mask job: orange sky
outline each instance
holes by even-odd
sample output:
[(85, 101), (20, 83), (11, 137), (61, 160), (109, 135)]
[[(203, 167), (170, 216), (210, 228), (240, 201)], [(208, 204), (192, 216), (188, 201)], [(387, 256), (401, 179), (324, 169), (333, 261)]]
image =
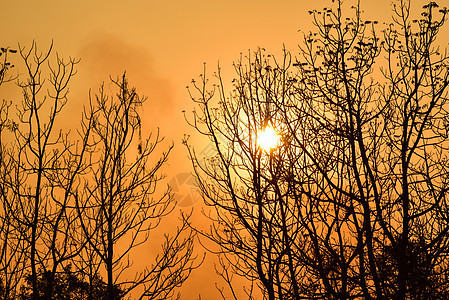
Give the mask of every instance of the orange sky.
[[(330, 0), (284, 0), (280, 1), (268, 0), (193, 0), (189, 1), (171, 0), (166, 1), (144, 0), (119, 1), (115, 0), (77, 1), (76, 5), (70, 2), (53, 0), (33, 1), (16, 0), (12, 1), (2, 1), (2, 17), (0, 23), (2, 30), (2, 45), (13, 47), (19, 42), (28, 47), (34, 38), (43, 51), (54, 40), (54, 49), (64, 57), (70, 56), (82, 59), (78, 69), (78, 75), (72, 80), (70, 103), (74, 109), (80, 108), (87, 98), (88, 88), (97, 89), (100, 82), (107, 81), (109, 75), (118, 76), (126, 69), (131, 85), (136, 86), (138, 91), (148, 97), (155, 114), (148, 114), (147, 123), (150, 127), (160, 126), (164, 135), (178, 143), (185, 132), (181, 128), (186, 127), (181, 113), (183, 109), (190, 111), (192, 106), (185, 87), (202, 72), (203, 62), (208, 63), (208, 69), (212, 72), (220, 61), (225, 77), (230, 78), (232, 61), (238, 59), (240, 53), (260, 46), (275, 54), (280, 53), (283, 45), (294, 51), (301, 36), (297, 29), (305, 31), (311, 28), (311, 19), (307, 11), (315, 8), (320, 9), (331, 4)], [(372, 16), (388, 15), (390, 7), (389, 0), (363, 1), (361, 6)], [(374, 14), (374, 8), (382, 8)]]
[[(193, 107), (185, 87), (201, 73), (205, 61), (212, 73), (216, 68), (218, 60), (223, 68), (225, 78), (231, 79), (233, 75), (231, 71), (232, 61), (238, 59), (240, 52), (246, 52), (259, 46), (266, 48), (270, 53), (279, 54), (284, 43), (287, 49), (295, 51), (301, 36), (297, 29), (308, 31), (311, 27), (311, 18), (307, 11), (313, 9), (321, 9), (331, 4), (330, 0), (160, 0), (98, 0), (90, 1), (44, 0), (36, 1), (14, 0), (2, 0), (0, 24), (2, 35), (1, 46), (15, 47), (18, 42), (28, 47), (34, 38), (43, 51), (54, 40), (54, 48), (62, 57), (71, 56), (81, 59), (76, 77), (72, 81), (69, 108), (75, 118), (80, 118), (80, 109), (87, 99), (89, 87), (96, 91), (100, 82), (107, 81), (109, 75), (118, 76), (126, 69), (131, 84), (141, 93), (150, 98), (144, 112), (144, 124), (149, 130), (159, 126), (168, 140), (175, 142), (175, 149), (170, 161), (169, 177), (191, 171), (186, 152), (180, 142), (183, 134), (191, 131), (184, 122), (182, 110), (191, 111)], [(214, 288), (215, 279), (209, 276), (213, 271), (209, 262), (194, 274), (183, 289), (183, 299), (194, 299), (200, 291), (203, 299), (220, 299)], [(369, 19), (390, 20), (390, 0), (361, 0), (362, 7)], [(354, 1), (346, 0), (346, 8), (350, 7)], [(447, 45), (449, 28), (443, 37)], [(449, 1), (436, 1), (446, 7)], [(421, 0), (411, 0), (420, 6)], [(80, 119), (74, 119), (75, 126)]]

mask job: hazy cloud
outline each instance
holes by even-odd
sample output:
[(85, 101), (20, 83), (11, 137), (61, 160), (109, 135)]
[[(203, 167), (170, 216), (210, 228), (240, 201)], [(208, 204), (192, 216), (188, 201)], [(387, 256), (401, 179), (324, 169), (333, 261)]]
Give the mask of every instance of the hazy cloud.
[(159, 77), (154, 69), (151, 56), (147, 48), (141, 47), (128, 43), (126, 38), (117, 34), (103, 33), (95, 33), (89, 35), (85, 43), (80, 49), (78, 56), (81, 60), (79, 67), (80, 72), (78, 76), (82, 77), (82, 85), (87, 86), (93, 91), (97, 90), (101, 82), (105, 82), (106, 88), (109, 83), (109, 76), (115, 77), (120, 76), (126, 71), (130, 84), (137, 88), (137, 92), (141, 95), (147, 96), (148, 100), (144, 108), (145, 114), (151, 117), (150, 124), (160, 126), (158, 123), (164, 123), (164, 118), (160, 118), (173, 112), (174, 105), (173, 88), (171, 84), (167, 79)]

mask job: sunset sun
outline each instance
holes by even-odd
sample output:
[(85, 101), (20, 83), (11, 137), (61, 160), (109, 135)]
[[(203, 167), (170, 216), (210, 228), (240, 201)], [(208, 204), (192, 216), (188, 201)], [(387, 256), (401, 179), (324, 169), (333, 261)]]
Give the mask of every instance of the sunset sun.
[(268, 151), (273, 148), (277, 146), (279, 143), (279, 136), (272, 127), (268, 126), (265, 128), (260, 132), (259, 133), (257, 137), (257, 142), (258, 146), (262, 148), (263, 150)]

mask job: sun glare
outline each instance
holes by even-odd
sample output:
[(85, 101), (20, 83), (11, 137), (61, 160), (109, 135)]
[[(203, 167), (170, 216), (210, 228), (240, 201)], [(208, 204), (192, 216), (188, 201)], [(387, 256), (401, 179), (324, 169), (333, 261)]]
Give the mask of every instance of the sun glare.
[(257, 137), (257, 143), (263, 150), (268, 151), (273, 148), (277, 146), (278, 146), (279, 140), (280, 139), (278, 135), (272, 127), (268, 126), (265, 129), (260, 132), (259, 133)]

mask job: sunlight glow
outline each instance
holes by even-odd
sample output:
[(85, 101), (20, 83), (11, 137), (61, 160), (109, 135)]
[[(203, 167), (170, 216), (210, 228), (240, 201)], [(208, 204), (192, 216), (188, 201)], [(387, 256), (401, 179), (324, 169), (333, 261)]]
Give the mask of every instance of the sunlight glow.
[(263, 150), (267, 151), (278, 146), (280, 138), (279, 136), (272, 127), (268, 126), (260, 132), (259, 133), (257, 137), (257, 142), (258, 146), (262, 148)]

